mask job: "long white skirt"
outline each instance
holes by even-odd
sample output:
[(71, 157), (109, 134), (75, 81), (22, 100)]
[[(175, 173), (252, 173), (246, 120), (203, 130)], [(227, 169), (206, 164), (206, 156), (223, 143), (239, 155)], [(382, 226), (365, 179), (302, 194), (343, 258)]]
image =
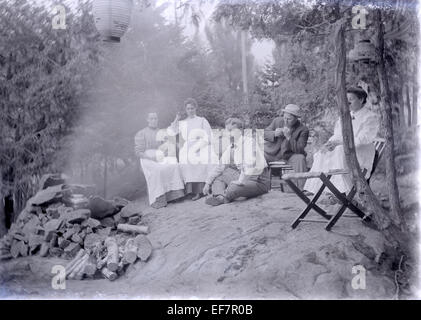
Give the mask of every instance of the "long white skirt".
[[(332, 151), (324, 153), (319, 151), (314, 154), (313, 166), (310, 171), (313, 172), (326, 172), (332, 170), (343, 169), (347, 169), (346, 161), (344, 152), (343, 145), (339, 145)], [(366, 168), (367, 172), (366, 178), (368, 178), (371, 172), (375, 154), (375, 149), (374, 144), (361, 145), (356, 148), (357, 158), (359, 162), (361, 169)], [(341, 192), (349, 192), (352, 187), (352, 180), (350, 175), (333, 175), (330, 180), (337, 188)], [(315, 193), (318, 191), (322, 184), (320, 179), (312, 178), (314, 179), (307, 179), (303, 189)]]
[[(202, 147), (199, 151), (195, 152), (191, 151), (192, 147), (189, 148), (184, 146), (180, 151), (179, 156), (179, 164), (183, 179), (185, 183), (196, 183), (205, 182), (209, 172), (210, 172), (219, 164), (219, 160), (213, 149), (209, 146)], [(192, 144), (191, 142), (187, 142), (186, 145)]]
[(176, 163), (176, 159), (172, 159), (168, 158), (159, 163), (148, 159), (140, 159), (140, 163), (147, 183), (149, 202), (151, 206), (157, 199), (159, 197), (165, 194), (170, 191), (180, 190), (184, 190), (184, 184), (181, 171), (178, 163)]

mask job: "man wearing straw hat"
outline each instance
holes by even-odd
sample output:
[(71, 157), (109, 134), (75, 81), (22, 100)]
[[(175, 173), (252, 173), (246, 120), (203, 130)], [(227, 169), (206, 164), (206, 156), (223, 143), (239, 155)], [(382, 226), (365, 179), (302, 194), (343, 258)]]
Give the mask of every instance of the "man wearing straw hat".
[[(265, 130), (264, 139), (265, 137), (265, 144), (264, 148), (265, 158), (268, 163), (274, 161), (284, 161), (292, 166), (293, 170), (296, 172), (303, 172), (307, 171), (306, 156), (305, 148), (307, 144), (309, 133), (309, 129), (300, 122), (301, 114), (300, 107), (294, 104), (288, 104), (285, 108), (280, 111), (280, 116), (274, 119), (270, 125)], [(294, 181), (300, 189), (302, 189), (305, 181), (303, 180)]]

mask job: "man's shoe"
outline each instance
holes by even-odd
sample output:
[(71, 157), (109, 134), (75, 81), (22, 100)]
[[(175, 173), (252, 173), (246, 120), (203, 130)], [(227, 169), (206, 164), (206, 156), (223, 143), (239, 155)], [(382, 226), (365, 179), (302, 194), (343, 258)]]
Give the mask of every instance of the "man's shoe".
[(192, 199), (192, 201), (196, 201), (200, 199), (203, 195), (201, 192), (200, 194), (196, 194)]
[(205, 201), (206, 204), (213, 206), (217, 206), (223, 204), (224, 204), (224, 200), (217, 197), (212, 197), (214, 196), (207, 198)]

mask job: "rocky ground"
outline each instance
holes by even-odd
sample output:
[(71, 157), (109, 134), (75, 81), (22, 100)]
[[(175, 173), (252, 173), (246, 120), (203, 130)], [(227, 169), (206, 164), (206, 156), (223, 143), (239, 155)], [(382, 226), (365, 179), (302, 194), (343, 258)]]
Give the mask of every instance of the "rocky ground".
[[(154, 248), (153, 253), (148, 262), (138, 262), (130, 267), (123, 276), (112, 282), (105, 279), (91, 280), (66, 280), (66, 290), (52, 290), (52, 267), (57, 264), (65, 265), (68, 261), (58, 258), (24, 257), (4, 262), (0, 265), (0, 298), (122, 298), (162, 298), (289, 299), (322, 299), (326, 298), (341, 299), (393, 299), (396, 289), (394, 279), (380, 270), (374, 260), (380, 257), (383, 246), (383, 239), (379, 233), (362, 225), (358, 219), (342, 218), (331, 232), (324, 231), (322, 223), (302, 223), (295, 231), (290, 228), (291, 223), (305, 205), (293, 194), (273, 190), (269, 194), (253, 199), (215, 207), (204, 205), (204, 199), (194, 202), (185, 200), (157, 210), (148, 207), (144, 198), (129, 204), (142, 209), (142, 219), (150, 228), (149, 238)], [(357, 264), (366, 268), (366, 289), (353, 289), (352, 280), (356, 275), (351, 272)]]

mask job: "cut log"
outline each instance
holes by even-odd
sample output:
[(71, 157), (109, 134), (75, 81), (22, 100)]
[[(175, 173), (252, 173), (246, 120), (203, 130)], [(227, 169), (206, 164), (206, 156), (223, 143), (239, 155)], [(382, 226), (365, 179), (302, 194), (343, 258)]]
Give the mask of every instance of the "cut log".
[(113, 272), (117, 270), (118, 269), (119, 257), (119, 249), (116, 241), (114, 237), (109, 237), (105, 240), (105, 244), (107, 248), (107, 269)]
[(123, 258), (125, 262), (129, 263), (130, 264), (135, 262), (137, 258), (137, 256), (138, 248), (134, 239), (128, 239), (124, 248)]
[(93, 276), (96, 272), (97, 268), (96, 259), (92, 256), (91, 255), (85, 265), (84, 270), (84, 274), (88, 275), (89, 276)]
[(72, 272), (75, 266), (81, 259), (85, 254), (85, 250), (81, 248), (75, 257), (75, 258), (70, 261), (65, 267), (66, 277)]
[(101, 270), (102, 268), (103, 270), (104, 266), (106, 266), (107, 261), (107, 257), (103, 257), (105, 258), (99, 260), (97, 263), (97, 269)]
[(142, 261), (146, 261), (150, 256), (152, 252), (152, 245), (148, 238), (146, 236), (142, 235), (138, 235), (134, 240), (138, 248), (137, 255), (141, 260)]
[(118, 224), (117, 229), (117, 230), (130, 233), (142, 234), (146, 234), (149, 232), (149, 228), (147, 226), (143, 226), (124, 224)]
[(83, 274), (84, 268), (89, 258), (89, 254), (85, 253), (85, 255), (81, 258), (79, 262), (76, 263), (72, 271), (69, 275), (69, 279), (81, 280), (83, 278)]
[(46, 257), (48, 255), (49, 249), (49, 243), (47, 242), (43, 242), (41, 245), (40, 251), (39, 255), (42, 257)]
[(104, 277), (111, 281), (115, 280), (117, 277), (117, 273), (115, 272), (110, 271), (107, 267), (105, 267), (101, 269), (101, 273), (105, 276)]

